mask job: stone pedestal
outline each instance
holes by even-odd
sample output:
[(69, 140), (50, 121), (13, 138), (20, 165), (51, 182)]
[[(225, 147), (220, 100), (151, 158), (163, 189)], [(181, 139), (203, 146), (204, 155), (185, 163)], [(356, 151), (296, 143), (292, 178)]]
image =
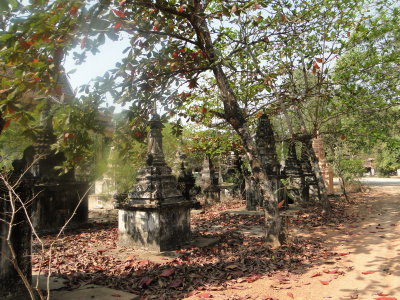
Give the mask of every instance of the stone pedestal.
[(192, 207), (192, 202), (185, 201), (156, 206), (149, 205), (148, 207), (142, 205), (126, 207), (119, 210), (118, 228), (119, 230), (119, 245), (135, 248), (142, 248), (154, 251), (165, 251), (178, 249), (189, 241), (191, 237), (190, 222), (190, 210)]
[(158, 115), (154, 114), (150, 122), (150, 132), (148, 142), (148, 152), (147, 167), (139, 170), (137, 180), (131, 191), (125, 199), (120, 199), (116, 205), (119, 210), (119, 241), (120, 245), (157, 251), (164, 251), (176, 249), (188, 242), (191, 236), (190, 223), (190, 209), (196, 205), (196, 201), (184, 197), (177, 187), (177, 180), (172, 174), (171, 168), (166, 164), (162, 149), (162, 138), (161, 131), (163, 126)]

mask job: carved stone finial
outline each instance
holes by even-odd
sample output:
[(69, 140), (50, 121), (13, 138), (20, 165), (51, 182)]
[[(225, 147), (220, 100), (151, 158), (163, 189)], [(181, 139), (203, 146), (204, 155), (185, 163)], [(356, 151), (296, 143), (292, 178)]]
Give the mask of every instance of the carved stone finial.
[(166, 164), (163, 151), (162, 138), (162, 130), (164, 127), (158, 114), (152, 114), (150, 121), (150, 130), (148, 142), (148, 157), (151, 158), (151, 162), (147, 162), (148, 165), (161, 166), (167, 165)]

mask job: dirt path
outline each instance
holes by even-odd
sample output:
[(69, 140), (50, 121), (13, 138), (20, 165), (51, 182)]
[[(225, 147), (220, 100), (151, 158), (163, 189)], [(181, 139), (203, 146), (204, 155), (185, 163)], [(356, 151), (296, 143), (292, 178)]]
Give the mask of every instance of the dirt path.
[(308, 236), (320, 236), (336, 255), (317, 262), (312, 262), (312, 266), (290, 272), (279, 272), (270, 277), (265, 276), (251, 283), (238, 280), (235, 288), (222, 291), (207, 291), (185, 299), (211, 298), (216, 299), (297, 299), (309, 300), (334, 299), (370, 299), (389, 300), (400, 299), (400, 180), (390, 180), (385, 183), (381, 181), (377, 184), (373, 180), (369, 182), (372, 186), (370, 191), (358, 196), (359, 200), (356, 204), (351, 206), (349, 213), (358, 214), (360, 222), (334, 228), (318, 227), (306, 232), (296, 232), (297, 235)]

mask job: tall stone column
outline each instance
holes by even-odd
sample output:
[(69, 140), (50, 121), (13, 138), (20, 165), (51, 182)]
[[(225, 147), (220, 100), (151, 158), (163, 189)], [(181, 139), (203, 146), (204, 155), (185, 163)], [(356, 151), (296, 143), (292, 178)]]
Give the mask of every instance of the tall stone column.
[(153, 114), (150, 121), (150, 131), (148, 139), (148, 151), (147, 166), (139, 170), (136, 182), (126, 198), (117, 198), (116, 208), (119, 208), (119, 218), (118, 222), (119, 236), (119, 245), (156, 251), (164, 251), (176, 249), (188, 242), (191, 238), (190, 221), (190, 209), (196, 205), (196, 201), (183, 197), (182, 192), (177, 189), (177, 180), (172, 174), (171, 168), (166, 164), (162, 147), (162, 125), (159, 115)]

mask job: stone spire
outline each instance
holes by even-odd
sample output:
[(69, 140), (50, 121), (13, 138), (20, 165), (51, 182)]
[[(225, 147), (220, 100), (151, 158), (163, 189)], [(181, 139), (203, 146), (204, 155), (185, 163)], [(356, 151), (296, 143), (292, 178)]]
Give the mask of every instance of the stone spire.
[(164, 127), (158, 114), (154, 113), (151, 118), (150, 122), (150, 130), (148, 142), (148, 165), (157, 166), (166, 166), (165, 157), (164, 157), (162, 141), (162, 130)]
[(301, 153), (301, 163), (303, 174), (308, 177), (313, 177), (315, 176), (313, 171), (312, 169), (312, 165), (311, 165), (309, 156), (307, 152), (307, 146), (305, 141), (302, 142)]
[(266, 168), (268, 175), (278, 175), (280, 167), (277, 158), (276, 150), (275, 145), (275, 141), (273, 129), (270, 121), (267, 115), (265, 113), (260, 117), (256, 132), (256, 142), (260, 157), (261, 162)]
[(177, 188), (177, 180), (172, 174), (171, 168), (166, 164), (163, 152), (162, 139), (162, 129), (164, 128), (159, 115), (154, 113), (151, 117), (150, 122), (150, 130), (148, 138), (147, 163), (147, 167), (143, 168), (139, 170), (136, 182), (128, 196), (130, 202), (123, 205), (141, 205), (143, 204), (158, 205), (162, 203), (169, 203), (178, 202), (184, 200), (181, 193)]
[(286, 160), (285, 162), (285, 166), (284, 171), (287, 176), (291, 176), (298, 177), (302, 176), (302, 172), (300, 163), (297, 157), (296, 150), (296, 144), (292, 141), (289, 145), (288, 155)]
[(53, 118), (50, 111), (51, 106), (48, 100), (47, 103), (44, 105), (40, 115), (40, 125), (41, 131), (38, 135), (36, 141), (33, 146), (34, 146), (36, 156), (48, 156), (51, 152), (51, 145), (56, 142), (56, 138), (53, 132), (53, 128), (52, 121)]

